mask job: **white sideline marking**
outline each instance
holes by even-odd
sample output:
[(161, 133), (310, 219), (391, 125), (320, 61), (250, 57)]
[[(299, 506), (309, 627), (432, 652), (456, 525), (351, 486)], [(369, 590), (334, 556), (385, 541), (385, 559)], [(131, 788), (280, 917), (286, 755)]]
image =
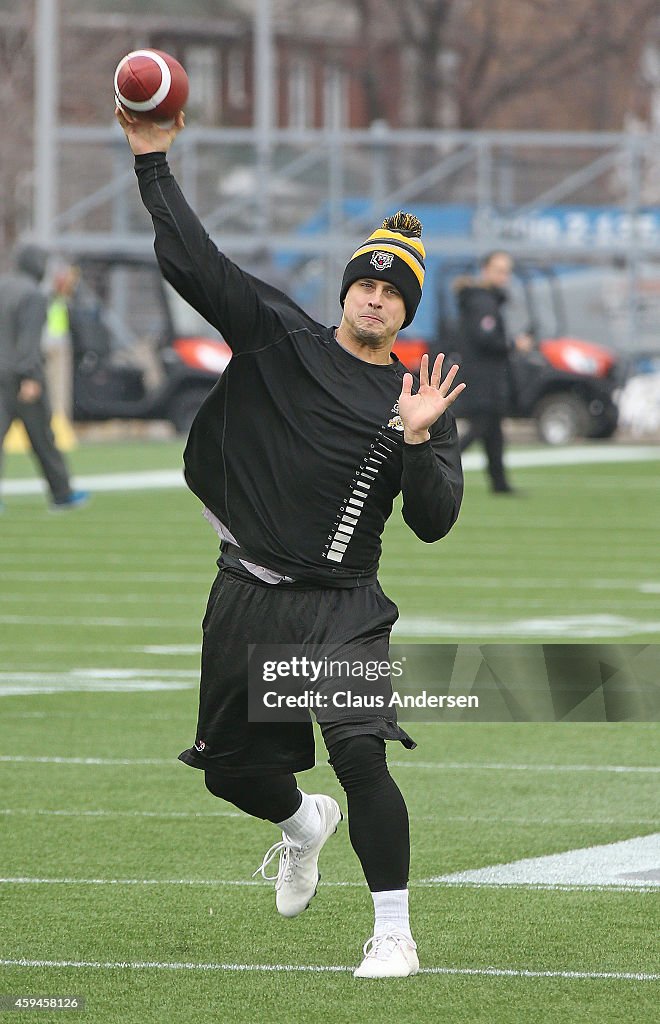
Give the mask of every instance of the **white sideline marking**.
[[(223, 971), (232, 972), (276, 972), (337, 973), (352, 972), (355, 967), (346, 965), (307, 965), (173, 962), (141, 961), (127, 961), (111, 962), (67, 960), (0, 959), (0, 966), (106, 969), (136, 969)], [(531, 970), (489, 967), (476, 968), (440, 967), (420, 968), (420, 974), (443, 975), (541, 978), (560, 978), (574, 980), (604, 979), (622, 981), (660, 981), (660, 974), (643, 972), (612, 972), (557, 970)]]
[[(0, 878), (0, 884), (11, 885), (78, 885), (101, 886), (152, 886), (249, 887), (268, 887), (271, 883), (267, 881), (247, 879), (131, 879), (98, 878), (9, 876)], [(501, 888), (519, 888), (530, 890), (619, 892), (645, 894), (657, 891), (653, 882), (640, 885), (625, 883), (619, 885), (589, 884), (563, 884), (523, 882), (517, 883), (504, 883)], [(416, 888), (436, 889), (460, 887), (460, 888), (493, 889), (493, 884), (489, 882), (448, 881), (438, 877), (409, 881), (409, 887)], [(358, 881), (324, 881), (322, 886), (336, 888), (364, 888), (365, 883)]]
[(479, 883), (484, 886), (521, 885), (579, 885), (660, 887), (660, 832), (651, 835), (605, 844), (570, 850), (563, 853), (532, 858), (434, 877), (431, 881), (450, 883)]
[[(76, 476), (76, 487), (101, 492), (119, 491), (181, 488), (185, 486), (181, 470), (147, 470), (132, 472)], [(3, 485), (3, 492), (9, 496), (44, 494), (44, 485), (40, 478), (7, 480)]]
[[(654, 445), (582, 445), (558, 449), (546, 448), (537, 450), (517, 451), (508, 451), (505, 460), (507, 466), (525, 468), (571, 465), (656, 461), (660, 458), (660, 450)], [(96, 492), (183, 488), (185, 484), (181, 470), (148, 470), (122, 473), (83, 475), (76, 478), (76, 486)], [(44, 485), (40, 479), (20, 478), (6, 481), (3, 485), (3, 492), (9, 496), (44, 494)], [(485, 465), (485, 457), (480, 453), (469, 453), (462, 458), (464, 471), (481, 470)]]
[[(394, 767), (438, 770), (517, 771), (642, 773), (660, 773), (660, 766), (590, 765), (480, 763), (400, 761), (388, 760), (388, 764)], [(178, 758), (121, 758), (0, 755), (0, 762), (73, 764), (121, 766), (142, 765), (174, 766), (178, 764)], [(320, 761), (314, 766), (326, 768), (330, 767), (326, 761)]]

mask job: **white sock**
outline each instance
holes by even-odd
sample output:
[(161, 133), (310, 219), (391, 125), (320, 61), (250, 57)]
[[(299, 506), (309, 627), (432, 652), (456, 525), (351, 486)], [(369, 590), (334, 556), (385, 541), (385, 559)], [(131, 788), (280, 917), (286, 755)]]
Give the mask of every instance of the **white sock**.
[(322, 825), (319, 811), (314, 797), (306, 794), (301, 791), (302, 799), (301, 805), (293, 815), (277, 824), (291, 841), (298, 846), (303, 846), (313, 841), (320, 833)]
[(378, 936), (391, 931), (397, 931), (401, 932), (412, 940), (409, 921), (408, 889), (372, 892), (375, 914), (374, 936)]

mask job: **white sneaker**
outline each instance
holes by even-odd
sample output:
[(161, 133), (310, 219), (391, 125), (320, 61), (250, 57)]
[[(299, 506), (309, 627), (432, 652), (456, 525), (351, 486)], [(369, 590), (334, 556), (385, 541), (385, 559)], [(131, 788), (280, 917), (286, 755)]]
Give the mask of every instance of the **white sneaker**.
[[(266, 853), (261, 866), (253, 875), (261, 874), (266, 880), (275, 880), (277, 910), (285, 917), (295, 917), (306, 909), (316, 892), (320, 876), (318, 869), (318, 859), (320, 851), (330, 836), (336, 832), (339, 823), (343, 816), (337, 803), (331, 796), (311, 794), (316, 802), (321, 820), (321, 831), (315, 840), (302, 847), (293, 844), (283, 831), (281, 841), (273, 845)], [(280, 860), (277, 874), (272, 876), (266, 875), (266, 868), (278, 853)]]
[(400, 932), (392, 931), (370, 938), (363, 947), (364, 959), (358, 968), (354, 972), (354, 977), (371, 978), (405, 977), (417, 974), (419, 967), (416, 944), (407, 936)]

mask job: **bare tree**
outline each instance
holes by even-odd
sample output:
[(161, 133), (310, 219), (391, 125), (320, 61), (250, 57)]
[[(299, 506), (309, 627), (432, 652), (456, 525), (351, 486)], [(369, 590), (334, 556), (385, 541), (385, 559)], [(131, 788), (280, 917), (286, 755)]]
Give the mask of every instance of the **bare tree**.
[[(454, 45), (460, 54), (458, 92), (461, 126), (468, 128), (484, 126), (507, 105), (522, 98), (550, 94), (557, 88), (571, 90), (580, 85), (596, 97), (592, 109), (584, 112), (585, 127), (598, 128), (611, 127), (613, 110), (607, 107), (607, 99), (614, 87), (619, 90), (640, 55), (645, 29), (658, 13), (658, 0), (630, 0), (624, 7), (609, 0), (577, 0), (568, 8), (559, 9), (554, 0), (490, 0), (488, 4), (473, 2), (465, 6), (465, 31), (456, 35)], [(568, 107), (568, 118), (575, 117), (576, 109)]]
[[(382, 117), (387, 84), (383, 79), (387, 65), (382, 58), (385, 49), (394, 45), (409, 55), (412, 72), (412, 119), (416, 127), (441, 128), (448, 99), (456, 110), (456, 127), (481, 128), (503, 119), (525, 98), (551, 97), (557, 87), (570, 91), (576, 84), (590, 97), (581, 117), (586, 128), (612, 127), (612, 97), (621, 103), (621, 83), (638, 61), (646, 29), (658, 12), (658, 0), (629, 0), (624, 6), (613, 0), (575, 0), (569, 5), (560, 5), (554, 0), (333, 0), (327, 0), (314, 8), (334, 8), (336, 24), (351, 13), (355, 19), (344, 37), (360, 43), (365, 53), (360, 72), (370, 118)], [(306, 17), (307, 22), (313, 21), (306, 0), (279, 0), (282, 7)], [(565, 127), (569, 127), (576, 110), (567, 110)]]

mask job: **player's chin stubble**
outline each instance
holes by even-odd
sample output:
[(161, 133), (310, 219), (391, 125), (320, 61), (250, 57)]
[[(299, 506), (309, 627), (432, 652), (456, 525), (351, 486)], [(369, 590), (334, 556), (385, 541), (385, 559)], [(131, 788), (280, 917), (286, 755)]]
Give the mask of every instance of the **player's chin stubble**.
[(388, 340), (382, 325), (369, 327), (358, 322), (353, 325), (353, 329), (356, 340), (373, 350), (378, 350), (387, 346)]

